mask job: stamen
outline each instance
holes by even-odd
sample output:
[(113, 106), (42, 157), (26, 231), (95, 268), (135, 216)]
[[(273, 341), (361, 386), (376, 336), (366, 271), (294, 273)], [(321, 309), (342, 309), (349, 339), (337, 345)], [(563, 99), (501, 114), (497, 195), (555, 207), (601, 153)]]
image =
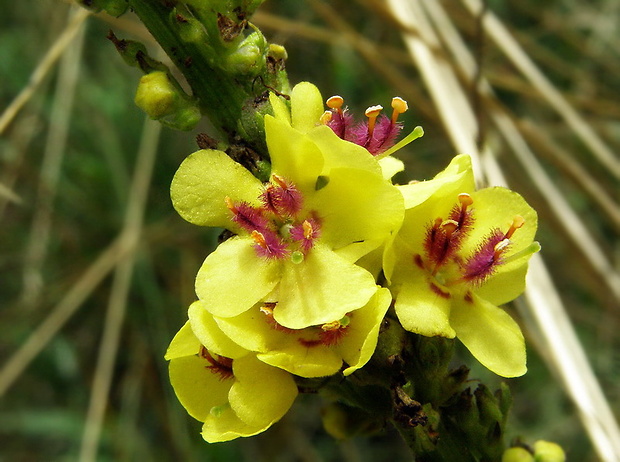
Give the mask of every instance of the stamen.
[(455, 205), (450, 214), (449, 217), (457, 222), (461, 239), (470, 231), (474, 221), (472, 211), (470, 208), (473, 203), (473, 198), (467, 193), (460, 193), (457, 197), (459, 204)]
[(454, 220), (449, 219), (441, 222), (441, 228), (445, 233), (447, 238), (449, 239), (454, 232), (458, 229), (459, 225), (459, 223)]
[(331, 111), (325, 111), (322, 115), (319, 120), (321, 124), (326, 125), (332, 120), (333, 114)]
[(321, 328), (324, 331), (331, 331), (335, 330), (340, 329), (341, 325), (339, 321), (337, 320), (338, 321), (333, 321), (322, 325)]
[(268, 226), (268, 222), (263, 214), (263, 210), (255, 207), (246, 202), (239, 202), (235, 204), (230, 197), (226, 196), (224, 199), (226, 206), (233, 214), (231, 220), (239, 225), (240, 227), (249, 232), (256, 230), (265, 230)]
[(303, 198), (301, 193), (293, 183), (278, 175), (272, 173), (271, 178), (271, 182), (266, 185), (265, 189), (260, 198), (264, 205), (272, 212), (279, 216), (295, 216), (301, 209), (303, 205)]
[(342, 107), (344, 103), (344, 99), (340, 96), (336, 95), (327, 99), (326, 104), (329, 108), (335, 110), (340, 114), (342, 115)]
[(281, 188), (286, 189), (289, 187), (285, 179), (282, 177), (276, 174), (272, 174), (271, 177)]
[(458, 199), (461, 204), (461, 213), (463, 214), (466, 212), (467, 208), (473, 204), (473, 200), (469, 194), (467, 193), (462, 193), (458, 195)]
[(269, 317), (273, 317), (273, 309), (275, 308), (276, 304), (277, 303), (271, 302), (265, 302), (259, 309), (262, 313)]
[(224, 197), (225, 203), (228, 209), (235, 214), (239, 213), (238, 212), (238, 210), (235, 206), (232, 200), (229, 196)]
[(297, 224), (291, 228), (290, 235), (293, 240), (299, 243), (302, 254), (306, 255), (313, 246), (315, 242), (320, 236), (320, 223), (318, 219), (314, 217), (304, 220), (301, 224)]
[(510, 239), (516, 230), (520, 228), (525, 224), (525, 220), (522, 216), (518, 215), (516, 215), (513, 219), (513, 221), (509, 229), (505, 235), (505, 239)]
[(252, 239), (254, 240), (256, 244), (265, 250), (268, 250), (268, 246), (264, 235), (258, 231), (254, 230), (251, 234)]
[(269, 259), (280, 259), (288, 257), (290, 253), (285, 242), (280, 239), (278, 235), (267, 230), (263, 233), (253, 230), (250, 236), (255, 241), (254, 248), (259, 256)]
[(408, 106), (407, 102), (403, 99), (399, 97), (394, 97), (391, 104), (393, 111), (391, 119), (391, 123), (394, 124), (397, 122), (399, 115), (407, 111), (408, 110)]
[(371, 139), (374, 131), (376, 120), (383, 108), (381, 105), (375, 105), (377, 106), (372, 106), (366, 109), (365, 114), (368, 119), (368, 138)]
[(511, 244), (510, 240), (505, 238), (503, 233), (498, 229), (494, 229), (490, 234), (486, 236), (473, 253), (462, 266), (463, 272), (462, 280), (476, 285), (480, 285), (486, 281), (496, 270), (498, 266), (504, 263), (503, 255)]
[(323, 324), (321, 327), (321, 330), (319, 334), (320, 340), (323, 345), (330, 346), (336, 345), (344, 336), (346, 332), (350, 322), (350, 316), (345, 315), (342, 319)]
[(285, 327), (278, 323), (274, 318), (273, 313), (273, 309), (276, 307), (277, 303), (271, 302), (265, 302), (259, 309), (261, 313), (265, 315), (265, 320), (270, 327), (275, 330), (287, 333), (293, 333), (293, 330)]
[(212, 372), (219, 375), (221, 380), (225, 380), (234, 377), (233, 370), (233, 359), (224, 356), (216, 355), (217, 359), (213, 357), (205, 347), (201, 345), (198, 355), (203, 358), (207, 360), (210, 364), (209, 366), (204, 366)]
[(493, 261), (497, 261), (501, 256), (502, 253), (509, 247), (511, 243), (509, 239), (506, 238), (499, 242), (494, 246), (494, 254)]
[(303, 232), (304, 238), (308, 240), (312, 239), (314, 235), (314, 230), (312, 225), (308, 220), (304, 220), (303, 224), (302, 222)]

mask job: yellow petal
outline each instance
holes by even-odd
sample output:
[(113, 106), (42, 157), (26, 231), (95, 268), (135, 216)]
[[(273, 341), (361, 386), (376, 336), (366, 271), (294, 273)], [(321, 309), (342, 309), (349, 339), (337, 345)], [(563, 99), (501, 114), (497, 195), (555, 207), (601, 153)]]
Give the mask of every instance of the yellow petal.
[(482, 299), (474, 294), (471, 302), (454, 300), (450, 321), (459, 339), (479, 362), (493, 372), (504, 377), (515, 377), (522, 376), (527, 371), (526, 362), (526, 352), (524, 338), (519, 326), (504, 310)]

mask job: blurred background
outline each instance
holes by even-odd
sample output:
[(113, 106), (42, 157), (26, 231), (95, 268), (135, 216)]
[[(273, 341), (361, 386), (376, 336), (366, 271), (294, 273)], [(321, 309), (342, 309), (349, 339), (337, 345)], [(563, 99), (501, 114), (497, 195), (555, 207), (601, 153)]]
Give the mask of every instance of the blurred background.
[[(168, 191), (172, 176), (183, 158), (195, 150), (195, 134), (210, 131), (206, 123), (189, 133), (175, 132), (148, 121), (132, 101), (140, 72), (125, 65), (106, 36), (111, 28), (119, 38), (139, 39), (155, 50), (155, 45), (131, 13), (117, 19), (104, 15), (88, 15), (64, 0), (41, 0), (4, 5), (0, 26), (0, 461), (128, 460), (241, 461), (359, 461), (408, 460), (406, 448), (391, 430), (372, 438), (338, 442), (325, 435), (320, 422), (321, 402), (318, 396), (302, 396), (282, 422), (258, 437), (208, 446), (199, 436), (200, 424), (189, 417), (177, 401), (169, 383), (163, 355), (171, 338), (185, 321), (187, 308), (194, 299), (193, 280), (202, 260), (215, 245), (219, 231), (199, 228), (184, 222), (171, 207)], [(613, 0), (488, 1), (482, 12), (472, 11), (468, 0), (404, 1), (424, 8), (432, 26), (429, 33), (419, 16), (381, 0), (269, 0), (253, 20), (271, 41), (286, 46), (289, 56), (287, 67), (292, 84), (306, 79), (318, 85), (325, 97), (339, 93), (355, 114), (376, 103), (387, 107), (396, 94), (409, 101), (410, 109), (402, 118), (407, 131), (422, 125), (426, 135), (397, 154), (407, 163), (407, 172), (397, 180), (428, 179), (444, 168), (455, 153), (469, 151), (457, 132), (463, 128), (479, 151), (490, 153), (510, 186), (522, 194), (539, 212), (542, 255), (611, 411), (620, 410), (620, 319), (618, 273), (620, 104), (620, 3)], [(572, 461), (600, 460), (571, 397), (577, 395), (558, 370), (540, 328), (527, 329), (536, 308), (507, 309), (525, 324), (529, 357), (529, 374), (509, 381), (515, 400), (509, 435), (531, 442), (541, 438), (561, 443)], [(446, 110), (441, 98), (456, 99), (448, 84), (431, 74), (437, 61), (451, 71), (472, 111), (469, 117)], [(491, 14), (515, 41), (507, 45), (481, 23)], [(460, 359), (473, 367), (472, 375), (496, 386), (499, 379), (482, 369), (463, 351)], [(454, 64), (470, 54), (474, 65), (472, 73)], [(426, 42), (427, 55), (419, 54), (408, 39)], [(551, 333), (563, 329), (561, 321), (542, 325)], [(483, 127), (476, 134), (467, 127)]]

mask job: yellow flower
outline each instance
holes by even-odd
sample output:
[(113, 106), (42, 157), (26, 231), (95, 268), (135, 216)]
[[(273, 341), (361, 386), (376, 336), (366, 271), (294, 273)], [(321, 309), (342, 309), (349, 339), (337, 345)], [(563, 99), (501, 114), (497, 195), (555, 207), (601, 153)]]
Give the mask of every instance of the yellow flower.
[(207, 332), (210, 338), (217, 337), (223, 333), (241, 347), (256, 352), (259, 360), (302, 377), (317, 377), (333, 375), (341, 370), (345, 364), (344, 375), (348, 375), (365, 365), (375, 350), (381, 322), (391, 302), (391, 295), (387, 289), (381, 288), (365, 306), (349, 313), (340, 319), (327, 323), (302, 329), (290, 329), (278, 324), (272, 315), (277, 303), (273, 302), (262, 302), (238, 316), (226, 318), (214, 317), (209, 313), (202, 302), (196, 302), (190, 308), (189, 313), (190, 323), (195, 331)]
[(507, 377), (520, 376), (526, 372), (526, 356), (523, 336), (517, 323), (503, 310), (497, 306), (513, 300), (524, 290), (527, 265), (530, 256), (540, 248), (533, 240), (537, 226), (537, 215), (519, 194), (504, 188), (495, 187), (475, 191), (469, 156), (457, 156), (448, 167), (434, 179), (401, 187), (407, 208), (403, 226), (384, 254), (384, 270), (395, 298), (396, 313), (405, 330), (428, 336), (458, 337), (480, 362), (495, 373)]
[(223, 243), (206, 259), (196, 278), (196, 294), (214, 316), (235, 317), (267, 298), (278, 301), (273, 316), (280, 325), (293, 329), (325, 324), (365, 305), (377, 290), (373, 275), (353, 262), (380, 246), (400, 225), (404, 214), (403, 197), (383, 176), (378, 163), (353, 160), (348, 151), (350, 147), (361, 148), (341, 140), (335, 145), (318, 143), (281, 120), (267, 115), (265, 122), (268, 147), (272, 162), (271, 180), (265, 185), (221, 151), (211, 150), (198, 151), (187, 158), (176, 173), (171, 188), (173, 204), (182, 217), (194, 224), (227, 228), (237, 235)]
[[(293, 377), (287, 372), (259, 361), (256, 356), (237, 346), (233, 346), (221, 338), (207, 338), (208, 342), (213, 342), (214, 347), (206, 347), (193, 332), (188, 321), (180, 330), (172, 341), (166, 354), (166, 359), (170, 361), (169, 372), (172, 385), (179, 400), (191, 416), (204, 423), (202, 429), (202, 437), (209, 442), (219, 442), (254, 435), (264, 431), (281, 418), (290, 408), (298, 393)], [(223, 343), (230, 347), (225, 351), (232, 356), (226, 356), (218, 349)]]

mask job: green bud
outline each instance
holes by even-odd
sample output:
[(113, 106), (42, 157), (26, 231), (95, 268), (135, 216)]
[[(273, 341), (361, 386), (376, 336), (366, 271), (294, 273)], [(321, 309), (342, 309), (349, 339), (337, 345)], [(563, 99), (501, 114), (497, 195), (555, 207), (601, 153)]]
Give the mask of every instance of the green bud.
[(548, 441), (540, 440), (534, 443), (534, 458), (535, 462), (564, 462), (566, 458), (565, 454), (562, 448), (558, 444)]
[(288, 56), (287, 52), (284, 46), (276, 44), (269, 44), (269, 46), (268, 55), (273, 58), (277, 60), (285, 60), (289, 57)]
[(199, 21), (194, 18), (180, 14), (176, 14), (175, 18), (174, 18), (178, 26), (179, 37), (185, 42), (190, 43), (204, 43), (207, 39), (207, 35), (205, 29)]
[(513, 447), (505, 450), (502, 456), (501, 462), (534, 462), (534, 457), (525, 449), (521, 447)]
[(223, 67), (230, 73), (239, 75), (252, 76), (258, 75), (264, 69), (267, 44), (263, 35), (257, 30), (246, 37), (239, 45), (236, 49), (226, 56)]
[(137, 106), (141, 108), (150, 118), (158, 119), (175, 111), (177, 96), (177, 91), (172, 84), (166, 73), (161, 71), (155, 71), (141, 77), (134, 100)]
[(511, 392), (509, 386), (503, 381), (500, 385), (500, 389), (496, 390), (495, 395), (498, 400), (499, 406), (500, 411), (504, 417), (504, 424), (506, 420), (513, 402)]
[(111, 30), (107, 37), (113, 44), (125, 62), (130, 66), (139, 68), (146, 74), (155, 71), (162, 71), (166, 72), (168, 69), (163, 63), (154, 59), (149, 56), (145, 46), (142, 43), (135, 41), (123, 39), (118, 39)]
[(165, 125), (178, 130), (190, 130), (197, 124), (201, 117), (200, 111), (189, 99), (170, 79), (167, 73), (162, 71), (153, 71), (141, 77), (137, 90), (135, 98), (135, 103), (139, 107), (150, 117), (159, 121)]
[(479, 384), (474, 393), (476, 398), (476, 402), (479, 412), (479, 418), (482, 425), (487, 426), (494, 426), (496, 423), (501, 424), (503, 421), (503, 416), (499, 408), (499, 404), (496, 398), (484, 384)]

